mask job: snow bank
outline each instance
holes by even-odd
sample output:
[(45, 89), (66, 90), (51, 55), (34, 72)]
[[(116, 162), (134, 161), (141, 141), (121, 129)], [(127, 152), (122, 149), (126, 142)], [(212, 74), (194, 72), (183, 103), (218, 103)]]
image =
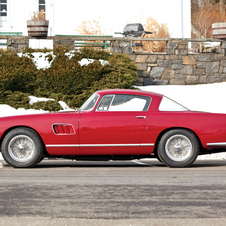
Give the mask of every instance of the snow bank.
[(160, 93), (170, 98), (191, 110), (218, 113), (226, 113), (226, 106), (224, 98), (226, 97), (226, 82), (222, 83), (218, 83), (201, 85), (170, 85), (150, 86), (138, 87), (139, 89), (153, 92)]
[[(36, 52), (32, 53), (33, 57), (32, 59), (38, 70), (39, 69), (46, 69), (50, 67), (52, 62), (54, 60), (55, 56), (54, 54), (53, 56), (53, 52), (41, 53), (43, 52)], [(86, 66), (95, 61), (94, 59), (88, 59), (84, 58), (80, 61), (77, 62), (82, 66)], [(105, 66), (105, 65), (109, 64), (109, 62), (101, 59), (99, 60), (101, 64), (101, 65)], [(46, 57), (50, 54), (52, 54), (53, 58), (53, 60), (51, 61), (49, 62)], [(70, 57), (73, 53), (67, 53), (66, 55)], [(22, 53), (18, 53), (18, 56), (22, 56)], [(23, 55), (29, 57), (27, 53), (23, 54)]]

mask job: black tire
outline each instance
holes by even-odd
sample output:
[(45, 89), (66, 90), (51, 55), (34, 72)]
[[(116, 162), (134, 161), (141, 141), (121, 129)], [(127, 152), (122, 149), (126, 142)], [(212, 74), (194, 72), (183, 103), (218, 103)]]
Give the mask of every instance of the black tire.
[(5, 161), (10, 165), (16, 168), (23, 168), (35, 166), (42, 159), (43, 155), (43, 145), (41, 140), (37, 133), (31, 129), (22, 127), (20, 127), (10, 131), (5, 137), (2, 142), (1, 149), (2, 155)]
[(177, 167), (187, 167), (191, 165), (196, 159), (198, 155), (200, 147), (199, 144), (198, 140), (194, 133), (190, 131), (183, 129), (174, 129), (165, 133), (161, 138), (158, 147), (158, 155), (162, 162), (167, 165), (167, 166), (176, 168)]
[(163, 163), (159, 156), (157, 154), (156, 156), (157, 160), (162, 163)]

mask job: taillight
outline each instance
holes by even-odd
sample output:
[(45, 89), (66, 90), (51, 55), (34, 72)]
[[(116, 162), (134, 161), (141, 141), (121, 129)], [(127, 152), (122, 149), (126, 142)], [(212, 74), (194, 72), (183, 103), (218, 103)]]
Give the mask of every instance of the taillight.
[(75, 134), (75, 131), (72, 125), (68, 124), (54, 124), (53, 127), (54, 133), (57, 134), (65, 135), (70, 134)]

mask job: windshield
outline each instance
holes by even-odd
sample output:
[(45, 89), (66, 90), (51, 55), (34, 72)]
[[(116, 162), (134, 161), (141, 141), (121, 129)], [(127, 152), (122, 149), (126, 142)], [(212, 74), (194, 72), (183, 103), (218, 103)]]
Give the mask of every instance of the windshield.
[(161, 104), (160, 102), (159, 110), (162, 111), (188, 111), (188, 109), (174, 101), (164, 96), (162, 99)]
[(81, 106), (80, 111), (91, 111), (94, 107), (97, 102), (97, 101), (99, 97), (100, 96), (96, 93), (93, 93), (92, 96), (90, 96), (88, 100)]

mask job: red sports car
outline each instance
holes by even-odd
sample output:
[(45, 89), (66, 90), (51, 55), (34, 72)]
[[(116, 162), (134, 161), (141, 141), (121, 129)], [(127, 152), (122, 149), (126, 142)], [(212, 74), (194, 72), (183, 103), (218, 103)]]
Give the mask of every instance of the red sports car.
[(39, 114), (7, 117), (0, 118), (0, 138), (2, 155), (6, 162), (14, 167), (31, 167), (36, 165), (45, 157), (56, 157), (79, 160), (125, 160), (147, 158), (157, 158), (169, 167), (186, 167), (192, 164), (196, 159), (198, 155), (226, 151), (226, 115), (191, 111), (177, 103), (162, 95), (154, 93), (135, 90), (102, 90), (94, 93), (83, 105), (78, 111), (72, 112)]

